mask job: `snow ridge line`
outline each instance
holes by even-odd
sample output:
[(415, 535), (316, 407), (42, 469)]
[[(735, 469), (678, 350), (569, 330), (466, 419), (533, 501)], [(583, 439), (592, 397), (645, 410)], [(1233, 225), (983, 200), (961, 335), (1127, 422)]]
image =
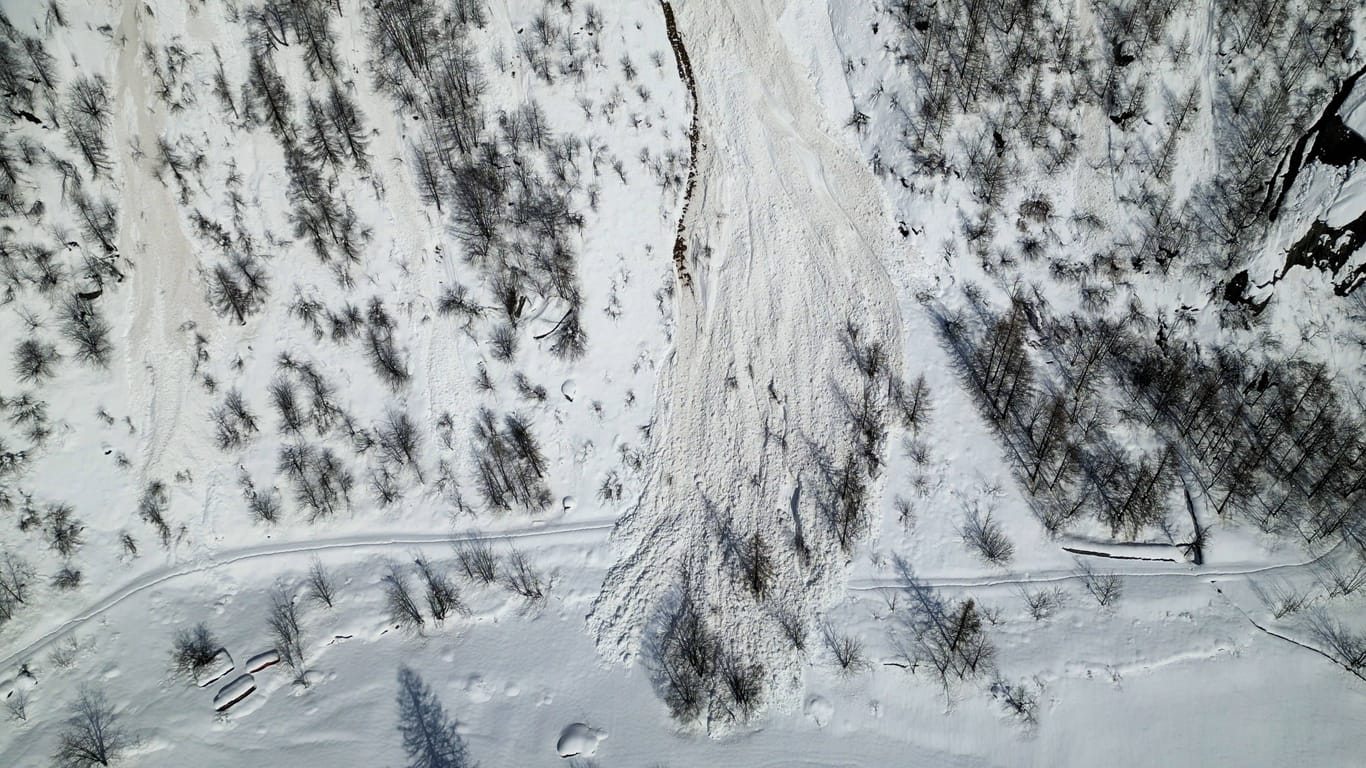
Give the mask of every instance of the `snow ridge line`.
[(522, 540), (572, 534), (610, 531), (615, 520), (600, 520), (575, 524), (549, 525), (495, 532), (471, 534), (409, 534), (396, 536), (364, 535), (327, 540), (285, 542), (220, 552), (179, 567), (169, 566), (152, 570), (119, 587), (94, 603), (82, 613), (62, 623), (22, 648), (0, 659), (0, 668), (5, 668), (35, 654), (67, 634), (138, 594), (176, 579), (251, 560), (294, 554), (340, 550), (452, 544), (474, 541)]

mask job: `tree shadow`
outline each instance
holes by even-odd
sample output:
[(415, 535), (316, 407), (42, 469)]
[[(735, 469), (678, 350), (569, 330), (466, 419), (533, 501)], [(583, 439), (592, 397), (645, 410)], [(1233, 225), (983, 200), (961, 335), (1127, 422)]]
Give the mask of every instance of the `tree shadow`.
[(404, 751), (408, 757), (407, 765), (411, 768), (476, 768), (476, 764), (469, 759), (464, 741), (458, 733), (457, 723), (448, 716), (440, 701), (420, 677), (408, 666), (400, 666), (397, 677), (399, 686), (397, 698), (399, 719), (398, 729), (402, 737)]

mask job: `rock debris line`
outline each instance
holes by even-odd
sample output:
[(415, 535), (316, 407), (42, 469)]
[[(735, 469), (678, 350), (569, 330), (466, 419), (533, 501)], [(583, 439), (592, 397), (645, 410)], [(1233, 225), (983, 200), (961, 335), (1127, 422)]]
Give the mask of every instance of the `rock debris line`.
[(678, 278), (682, 285), (691, 289), (692, 279), (685, 262), (687, 246), (685, 237), (686, 215), (695, 185), (698, 147), (698, 121), (696, 87), (690, 60), (677, 28), (672, 8), (668, 2), (663, 2), (662, 6), (667, 30), (667, 36), (675, 56), (680, 78), (687, 88), (691, 103), (690, 127), (688, 132), (690, 155), (688, 172), (673, 253), (673, 258)]

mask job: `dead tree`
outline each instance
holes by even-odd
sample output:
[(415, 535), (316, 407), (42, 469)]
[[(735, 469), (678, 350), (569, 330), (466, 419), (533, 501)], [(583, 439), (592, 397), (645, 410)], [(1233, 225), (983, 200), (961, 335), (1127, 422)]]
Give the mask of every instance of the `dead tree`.
[(87, 687), (82, 689), (71, 708), (67, 723), (59, 735), (57, 747), (53, 755), (54, 763), (61, 768), (92, 768), (96, 766), (108, 766), (122, 756), (132, 744), (132, 739), (122, 727), (120, 720), (102, 690)]

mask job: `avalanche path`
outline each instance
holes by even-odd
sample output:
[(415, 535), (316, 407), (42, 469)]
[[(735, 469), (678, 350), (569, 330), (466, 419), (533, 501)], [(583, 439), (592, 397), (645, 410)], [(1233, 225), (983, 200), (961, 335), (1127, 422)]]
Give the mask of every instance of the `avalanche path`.
[[(695, 186), (679, 227), (689, 240), (678, 277), (676, 346), (661, 373), (649, 482), (613, 534), (622, 556), (609, 573), (588, 620), (602, 653), (627, 661), (641, 649), (642, 636), (683, 586), (709, 607), (708, 620), (734, 651), (763, 665), (770, 681), (770, 704), (790, 704), (800, 682), (800, 669), (778, 627), (776, 611), (790, 612), (809, 627), (845, 586), (847, 561), (818, 510), (821, 467), (848, 448), (850, 427), (841, 392), (852, 392), (859, 379), (842, 339), (846, 321), (858, 323), (864, 341), (881, 341), (899, 370), (900, 326), (894, 286), (881, 264), (891, 251), (890, 224), (876, 180), (848, 143), (831, 128), (811, 82), (795, 62), (778, 29), (781, 8), (749, 2), (685, 3), (674, 9), (676, 33), (694, 76)], [(757, 534), (772, 544), (778, 583), (758, 608), (768, 620), (756, 620), (755, 601), (733, 575), (737, 545)]]

